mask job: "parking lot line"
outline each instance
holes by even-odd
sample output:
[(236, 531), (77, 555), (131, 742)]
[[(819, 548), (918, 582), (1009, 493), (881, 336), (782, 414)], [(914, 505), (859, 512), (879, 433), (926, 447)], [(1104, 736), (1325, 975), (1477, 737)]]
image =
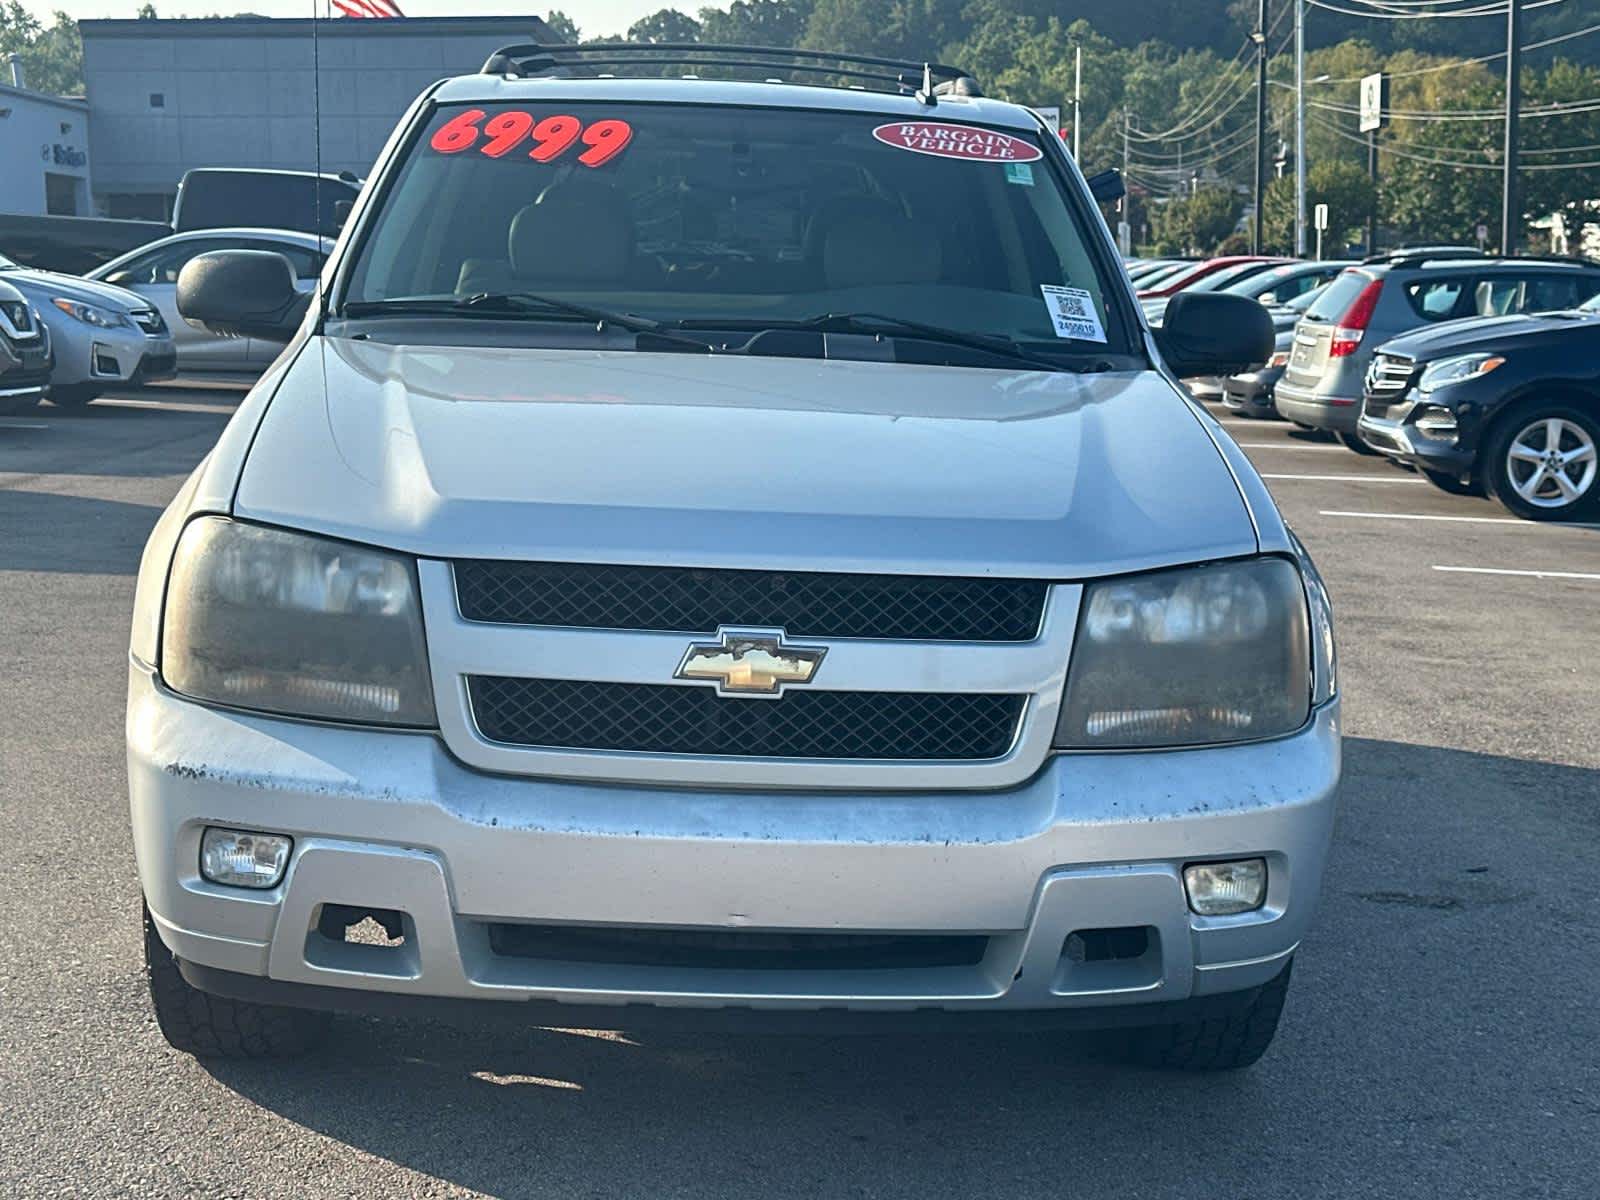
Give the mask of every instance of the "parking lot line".
[(48, 424), (20, 422), (5, 420), (0, 420), (0, 428), (14, 429), (19, 430), (43, 430), (49, 428)]
[(1600, 528), (1600, 525), (1585, 523), (1547, 523), (1528, 521), (1519, 518), (1397, 513), (1383, 513), (1342, 510), (1319, 510), (1319, 515), (1332, 517), (1362, 519), (1501, 524), (1535, 530), (1590, 529)]
[(1267, 480), (1332, 481), (1385, 484), (1427, 484), (1426, 480), (1414, 477), (1397, 475), (1393, 477), (1356, 475), (1352, 474), (1280, 474), (1262, 473), (1261, 478)]
[(1472, 573), (1493, 575), (1575, 580), (1600, 582), (1600, 573), (1589, 573), (1487, 568), (1456, 566), (1435, 565), (1431, 568), (1437, 572), (1458, 573)]

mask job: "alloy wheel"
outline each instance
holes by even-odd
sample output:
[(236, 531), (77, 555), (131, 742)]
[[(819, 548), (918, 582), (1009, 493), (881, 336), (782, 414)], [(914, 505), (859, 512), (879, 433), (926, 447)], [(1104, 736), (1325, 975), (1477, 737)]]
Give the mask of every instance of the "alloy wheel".
[(1524, 502), (1540, 508), (1552, 509), (1567, 507), (1584, 498), (1593, 486), (1600, 463), (1595, 440), (1583, 426), (1566, 418), (1551, 416), (1532, 421), (1512, 439), (1506, 451), (1506, 474), (1513, 489)]

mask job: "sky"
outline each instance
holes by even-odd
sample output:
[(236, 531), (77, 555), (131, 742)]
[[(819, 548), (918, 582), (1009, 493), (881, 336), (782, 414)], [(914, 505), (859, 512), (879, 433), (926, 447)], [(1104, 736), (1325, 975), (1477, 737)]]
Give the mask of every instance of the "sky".
[[(546, 7), (533, 7), (525, 0), (397, 0), (406, 13), (413, 16), (526, 15), (531, 10), (541, 15), (550, 7), (558, 7), (576, 22), (585, 36), (622, 33), (635, 19), (664, 7), (677, 7), (692, 13), (700, 3), (668, 0), (536, 0)], [(170, 16), (226, 14), (236, 11), (279, 17), (310, 15), (312, 0), (153, 0), (159, 16)], [(74, 18), (134, 18), (144, 0), (23, 0), (26, 6), (48, 24), (54, 11), (64, 11)], [(327, 0), (316, 0), (323, 14), (328, 11)]]

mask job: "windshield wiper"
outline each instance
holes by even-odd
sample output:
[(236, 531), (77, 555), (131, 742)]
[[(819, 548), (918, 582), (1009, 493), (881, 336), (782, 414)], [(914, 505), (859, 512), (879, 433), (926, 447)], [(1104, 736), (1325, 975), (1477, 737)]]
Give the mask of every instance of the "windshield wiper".
[(676, 327), (759, 328), (873, 335), (904, 335), (927, 341), (959, 346), (1024, 362), (1051, 371), (1075, 369), (1060, 361), (1028, 350), (1007, 337), (968, 332), (874, 312), (824, 313), (816, 317), (790, 321), (722, 322), (711, 320), (675, 323)]
[(530, 292), (481, 292), (459, 298), (423, 297), (349, 302), (344, 307), (345, 315), (354, 317), (380, 315), (387, 312), (450, 313), (490, 316), (510, 314), (535, 317), (575, 317), (599, 326), (610, 325), (668, 343), (708, 354), (713, 349), (709, 344), (664, 330), (660, 322), (642, 316), (589, 306), (556, 297)]

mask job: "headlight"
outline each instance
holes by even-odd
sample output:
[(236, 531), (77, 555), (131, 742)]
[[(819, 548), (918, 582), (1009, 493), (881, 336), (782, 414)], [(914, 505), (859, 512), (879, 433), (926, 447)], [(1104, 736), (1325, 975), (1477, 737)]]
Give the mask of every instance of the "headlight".
[(58, 309), (80, 321), (101, 328), (116, 328), (128, 323), (123, 315), (100, 307), (64, 298), (54, 298), (52, 302)]
[(1299, 569), (1286, 559), (1262, 559), (1167, 571), (1091, 584), (1086, 588), (1055, 745), (1073, 749), (1195, 745), (1257, 739), (1294, 731), (1308, 719), (1313, 687), (1307, 596)]
[(410, 726), (433, 726), (435, 719), (413, 562), (402, 555), (208, 516), (190, 523), (180, 538), (168, 583), (161, 653), (161, 672), (168, 685), (186, 696), (232, 706), (307, 717)]
[(1475, 378), (1495, 370), (1506, 361), (1502, 356), (1486, 354), (1468, 354), (1442, 359), (1428, 365), (1424, 370), (1418, 384), (1419, 392), (1428, 393), (1441, 387)]

